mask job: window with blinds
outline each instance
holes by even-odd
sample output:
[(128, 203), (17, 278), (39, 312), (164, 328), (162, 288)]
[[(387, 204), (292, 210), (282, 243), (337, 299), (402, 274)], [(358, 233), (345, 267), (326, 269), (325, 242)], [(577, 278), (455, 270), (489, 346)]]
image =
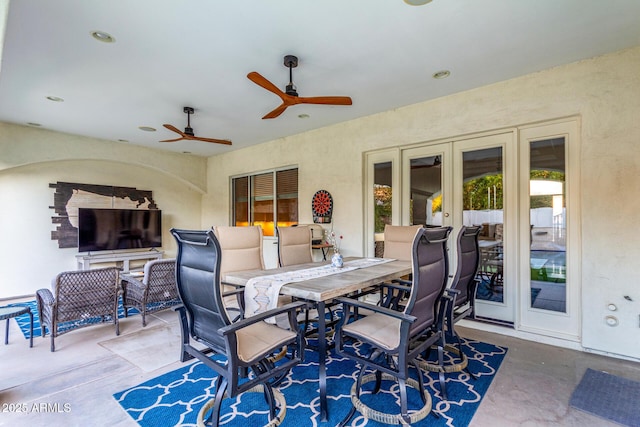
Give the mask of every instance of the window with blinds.
[(260, 225), (265, 236), (275, 236), (275, 226), (290, 226), (298, 223), (298, 168), (277, 170), (232, 178), (232, 190), (233, 204), (232, 223), (236, 226)]

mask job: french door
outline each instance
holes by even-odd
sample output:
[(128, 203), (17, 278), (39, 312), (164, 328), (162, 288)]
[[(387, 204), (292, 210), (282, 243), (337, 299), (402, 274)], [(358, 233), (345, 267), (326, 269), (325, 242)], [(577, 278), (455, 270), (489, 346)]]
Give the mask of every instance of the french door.
[(581, 340), (580, 328), (581, 308), (580, 298), (581, 286), (581, 259), (579, 189), (579, 135), (577, 119), (522, 128), (519, 137), (520, 165), (520, 224), (520, 273), (519, 280), (523, 297), (520, 301), (520, 330), (573, 341)]
[(381, 256), (383, 224), (406, 225), (446, 225), (454, 227), (450, 244), (450, 276), (456, 271), (455, 238), (462, 225), (481, 227), (480, 243), (481, 255), (479, 274), (480, 283), (476, 297), (476, 314), (483, 319), (512, 326), (518, 330), (574, 341), (580, 340), (580, 246), (578, 120), (569, 119), (544, 125), (539, 124), (507, 131), (403, 148), (397, 148), (365, 154), (366, 185), (365, 233), (367, 237), (366, 256)]
[(508, 197), (515, 189), (515, 167), (507, 168), (507, 164), (515, 166), (514, 131), (499, 134), (463, 139), (402, 150), (402, 224), (448, 225), (454, 228), (450, 243), (450, 276), (454, 274), (456, 266), (455, 239), (462, 225), (468, 226), (477, 225), (481, 227), (480, 245), (481, 253), (480, 283), (476, 301), (476, 315), (500, 323), (513, 324), (515, 319), (515, 304), (518, 292), (517, 287), (514, 249), (516, 248), (515, 233), (517, 205), (515, 197)]

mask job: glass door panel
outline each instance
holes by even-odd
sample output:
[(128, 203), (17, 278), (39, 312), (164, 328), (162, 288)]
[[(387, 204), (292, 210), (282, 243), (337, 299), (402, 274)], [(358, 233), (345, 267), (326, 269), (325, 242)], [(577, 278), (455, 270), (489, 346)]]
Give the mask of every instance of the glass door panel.
[(387, 161), (374, 164), (374, 179), (372, 191), (373, 195), (374, 231), (375, 257), (382, 257), (384, 252), (384, 233), (385, 225), (393, 225), (393, 189), (392, 174), (393, 170), (391, 161)]
[(513, 325), (515, 321), (515, 311), (517, 291), (517, 258), (513, 249), (518, 246), (515, 239), (517, 235), (514, 228), (517, 224), (517, 199), (515, 195), (516, 168), (517, 156), (514, 147), (515, 135), (513, 131), (504, 133), (461, 140), (453, 142), (454, 172), (454, 196), (453, 221), (456, 235), (461, 226), (481, 226), (481, 231), (479, 236), (480, 262), (478, 273), (479, 283), (476, 294), (476, 317), (503, 324)]
[(420, 157), (409, 159), (410, 171), (410, 178), (409, 185), (410, 189), (409, 208), (409, 225), (423, 224), (441, 226), (443, 222), (442, 202), (443, 198), (442, 189), (442, 164), (441, 155), (432, 155), (430, 156)]
[(403, 209), (403, 225), (432, 225), (437, 226), (450, 225), (451, 221), (450, 214), (451, 199), (448, 195), (451, 184), (450, 176), (451, 172), (451, 147), (449, 143), (402, 150), (403, 162), (403, 184)]
[(520, 271), (519, 280), (521, 292), (520, 305), (520, 330), (573, 341), (580, 341), (581, 307), (580, 302), (581, 270), (580, 252), (579, 149), (578, 121), (574, 119), (562, 122), (532, 126), (520, 131), (520, 210), (522, 214), (520, 220)]
[(566, 209), (565, 196), (566, 192), (565, 177), (565, 141), (564, 137), (529, 142), (529, 168), (530, 172), (529, 191), (530, 245), (529, 257), (530, 265), (530, 307), (540, 309), (566, 313)]
[(503, 237), (504, 233), (503, 180), (503, 150), (501, 146), (483, 149), (462, 152), (462, 206), (462, 226), (481, 226), (481, 231), (479, 236), (480, 256), (480, 262), (478, 276), (480, 280), (476, 296), (480, 300), (504, 303), (504, 252)]
[(365, 236), (368, 236), (364, 240), (365, 244), (364, 253), (368, 256), (382, 257), (384, 249), (384, 228), (386, 224), (400, 225), (400, 212), (399, 181), (400, 181), (398, 164), (399, 150), (393, 149), (365, 154), (366, 179), (365, 186)]

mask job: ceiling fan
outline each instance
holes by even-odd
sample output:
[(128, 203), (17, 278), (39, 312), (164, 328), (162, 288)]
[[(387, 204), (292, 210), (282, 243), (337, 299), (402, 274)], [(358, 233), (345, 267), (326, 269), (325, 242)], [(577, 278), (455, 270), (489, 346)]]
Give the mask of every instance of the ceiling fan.
[(207, 142), (229, 145), (232, 145), (232, 142), (228, 140), (217, 139), (200, 137), (195, 136), (194, 132), (190, 125), (190, 115), (194, 113), (194, 108), (190, 107), (184, 107), (183, 110), (187, 115), (187, 126), (184, 132), (181, 131), (177, 128), (172, 125), (168, 124), (164, 124), (163, 126), (168, 129), (182, 136), (179, 138), (159, 141), (162, 142), (173, 142), (181, 140), (191, 140)]
[(292, 79), (292, 69), (298, 66), (298, 58), (293, 55), (286, 55), (284, 58), (284, 65), (289, 68), (289, 83), (286, 87), (285, 92), (283, 92), (271, 82), (257, 72), (250, 72), (247, 76), (251, 81), (280, 97), (283, 101), (282, 104), (264, 116), (263, 119), (270, 119), (275, 118), (282, 114), (287, 107), (298, 104), (313, 104), (336, 105), (352, 105), (352, 98), (345, 96), (331, 96), (309, 97), (299, 97)]

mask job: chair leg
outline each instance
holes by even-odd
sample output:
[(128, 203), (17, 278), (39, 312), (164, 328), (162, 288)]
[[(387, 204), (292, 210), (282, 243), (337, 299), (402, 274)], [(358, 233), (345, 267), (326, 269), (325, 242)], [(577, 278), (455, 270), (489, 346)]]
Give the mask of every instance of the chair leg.
[(34, 347), (33, 346), (33, 314), (30, 310), (29, 312), (30, 320), (30, 348)]
[(447, 395), (445, 379), (444, 364), (444, 354), (443, 356), (444, 351), (443, 346), (444, 348), (444, 342), (438, 345), (438, 363), (441, 369), (439, 371), (439, 381), (441, 389), (442, 399), (446, 401), (448, 400)]
[(5, 345), (9, 344), (8, 343), (9, 325), (9, 318), (7, 318), (6, 321), (5, 338)]
[(144, 303), (141, 308), (142, 322), (142, 326), (145, 327), (146, 327), (146, 303)]
[(398, 378), (398, 382), (400, 395), (400, 415), (405, 422), (410, 425), (410, 418), (408, 412), (407, 395), (406, 384), (406, 380), (403, 378)]
[(275, 400), (272, 387), (269, 383), (263, 383), (263, 393), (266, 401), (269, 407), (269, 420), (272, 421), (276, 417), (276, 413)]
[(190, 335), (188, 327), (188, 322), (186, 316), (185, 309), (182, 307), (178, 309), (179, 313), (180, 322), (181, 330), (181, 342), (182, 340), (181, 348), (181, 352), (180, 361), (183, 362), (188, 361), (194, 357), (185, 349), (189, 346), (189, 339)]
[(211, 423), (212, 427), (218, 427), (219, 423), (219, 419), (221, 406), (222, 401), (228, 385), (227, 379), (223, 377), (219, 377), (218, 385), (215, 397), (215, 403), (212, 409), (211, 414)]
[[(355, 390), (356, 397), (360, 397), (361, 388), (362, 384), (362, 381), (366, 367), (364, 364), (361, 368), (356, 381), (356, 392)], [(344, 419), (338, 424), (338, 427), (345, 427), (347, 424), (356, 413), (356, 407), (352, 405), (351, 409)]]
[(426, 404), (425, 388), (424, 383), (423, 373), (422, 371), (417, 365), (414, 360), (412, 363), (412, 365), (417, 372), (420, 396), (423, 404)]

